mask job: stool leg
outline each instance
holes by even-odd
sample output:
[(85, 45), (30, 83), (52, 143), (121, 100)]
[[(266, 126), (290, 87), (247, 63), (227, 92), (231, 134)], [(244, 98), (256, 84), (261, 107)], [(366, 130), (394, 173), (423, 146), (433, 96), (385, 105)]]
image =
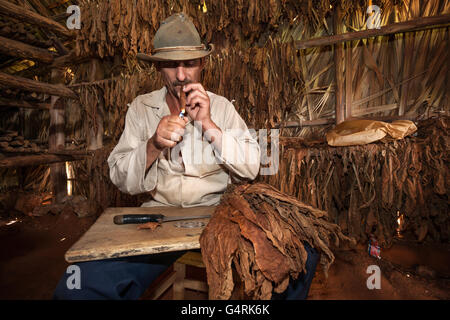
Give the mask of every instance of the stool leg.
[(176, 300), (184, 300), (185, 287), (184, 286), (184, 280), (186, 276), (186, 265), (184, 264), (179, 263), (175, 262), (174, 265), (174, 270), (176, 273), (176, 279), (173, 285), (173, 299)]

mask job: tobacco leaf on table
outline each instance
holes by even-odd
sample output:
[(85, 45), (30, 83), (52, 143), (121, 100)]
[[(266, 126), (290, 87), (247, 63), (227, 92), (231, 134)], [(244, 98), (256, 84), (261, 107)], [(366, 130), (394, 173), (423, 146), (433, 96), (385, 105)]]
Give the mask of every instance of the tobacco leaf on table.
[(138, 225), (137, 229), (139, 230), (142, 229), (146, 229), (155, 230), (156, 228), (161, 226), (161, 223), (157, 222), (149, 222), (142, 224)]
[(332, 240), (335, 247), (343, 240), (355, 244), (354, 239), (345, 236), (341, 231), (339, 226), (328, 221), (327, 213), (304, 203), (293, 197), (282, 193), (271, 186), (264, 183), (255, 184), (231, 185), (223, 197), (213, 216), (200, 237), (201, 250), (207, 273), (210, 299), (229, 299), (232, 295), (235, 285), (232, 274), (234, 269), (242, 281), (245, 296), (254, 299), (270, 299), (273, 292), (281, 293), (286, 290), (290, 279), (296, 279), (305, 269), (307, 253), (304, 247), (305, 242), (322, 253), (320, 261), (326, 274), (329, 267), (334, 260), (334, 256), (330, 248)]

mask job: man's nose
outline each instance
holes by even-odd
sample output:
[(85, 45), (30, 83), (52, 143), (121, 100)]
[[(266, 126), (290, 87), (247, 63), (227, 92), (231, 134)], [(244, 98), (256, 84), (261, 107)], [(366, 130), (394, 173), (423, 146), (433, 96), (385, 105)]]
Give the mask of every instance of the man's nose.
[(184, 81), (186, 78), (185, 68), (182, 66), (178, 66), (176, 70), (176, 76), (178, 81)]

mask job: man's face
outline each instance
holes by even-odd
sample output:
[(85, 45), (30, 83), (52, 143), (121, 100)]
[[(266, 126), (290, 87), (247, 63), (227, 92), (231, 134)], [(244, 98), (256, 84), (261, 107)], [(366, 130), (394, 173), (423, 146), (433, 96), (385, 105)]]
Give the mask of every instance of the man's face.
[(157, 63), (157, 70), (161, 73), (164, 82), (169, 91), (176, 97), (178, 97), (178, 93), (181, 87), (189, 83), (194, 83), (199, 82), (200, 78), (201, 71), (204, 65), (204, 60), (200, 58), (199, 59), (180, 61), (163, 61)]

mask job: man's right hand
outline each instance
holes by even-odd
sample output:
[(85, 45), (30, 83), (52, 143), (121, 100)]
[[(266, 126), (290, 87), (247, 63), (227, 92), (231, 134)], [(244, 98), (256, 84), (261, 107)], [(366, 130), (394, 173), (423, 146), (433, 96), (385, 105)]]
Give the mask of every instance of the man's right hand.
[(170, 148), (175, 146), (181, 140), (184, 133), (186, 124), (188, 121), (187, 117), (181, 118), (177, 115), (170, 115), (162, 118), (151, 140), (152, 144), (157, 150), (162, 151), (166, 148)]

